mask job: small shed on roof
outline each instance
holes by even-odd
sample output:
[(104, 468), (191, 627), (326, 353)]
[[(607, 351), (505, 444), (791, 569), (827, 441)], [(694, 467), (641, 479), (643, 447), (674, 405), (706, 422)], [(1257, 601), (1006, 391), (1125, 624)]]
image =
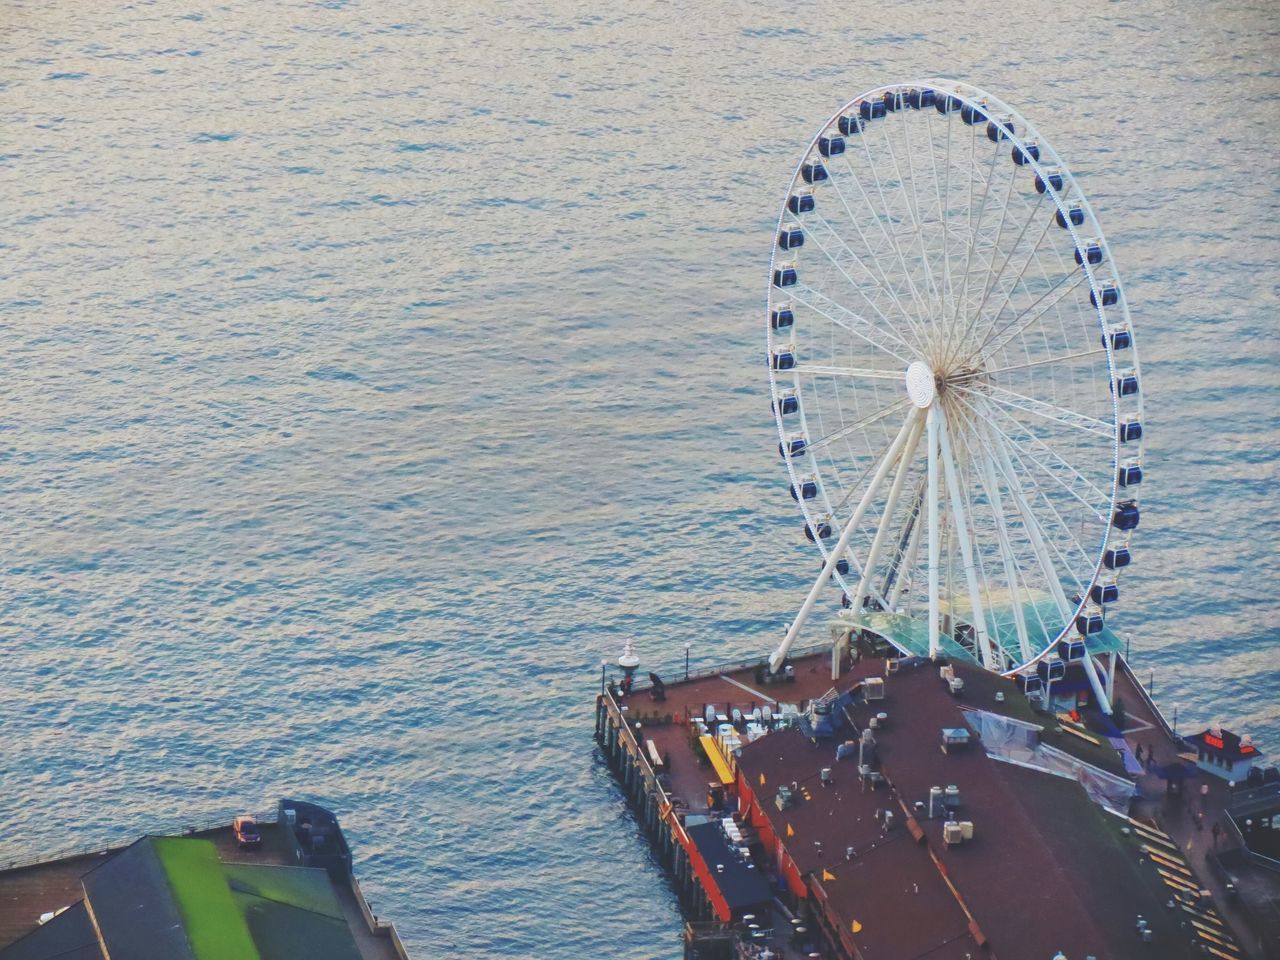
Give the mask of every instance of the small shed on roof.
[(1245, 780), (1254, 763), (1261, 759), (1262, 753), (1252, 743), (1248, 736), (1240, 736), (1216, 725), (1184, 739), (1196, 752), (1198, 768), (1226, 780), (1238, 782)]

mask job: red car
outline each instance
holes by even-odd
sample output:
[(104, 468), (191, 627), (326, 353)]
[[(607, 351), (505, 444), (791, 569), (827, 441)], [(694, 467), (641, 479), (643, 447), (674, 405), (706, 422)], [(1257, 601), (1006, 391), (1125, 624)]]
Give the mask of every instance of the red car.
[(240, 848), (255, 848), (261, 845), (262, 838), (254, 816), (237, 816), (233, 821), (233, 831)]

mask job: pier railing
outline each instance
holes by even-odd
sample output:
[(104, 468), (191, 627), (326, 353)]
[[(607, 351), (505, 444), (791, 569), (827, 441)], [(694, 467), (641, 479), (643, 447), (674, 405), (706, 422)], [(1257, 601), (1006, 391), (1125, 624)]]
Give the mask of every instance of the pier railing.
[[(752, 669), (769, 665), (770, 655), (763, 655), (692, 669), (686, 672), (680, 664), (665, 672), (661, 670), (654, 671), (668, 685), (693, 681), (745, 669)], [(818, 653), (830, 653), (831, 643), (827, 642), (794, 649), (787, 655), (787, 660), (792, 662)], [(634, 682), (633, 691), (649, 689), (652, 684), (645, 675), (644, 679), (637, 678)]]
[(1122, 656), (1117, 658), (1119, 662), (1119, 669), (1128, 679), (1144, 705), (1150, 712), (1166, 735), (1175, 743), (1180, 741), (1172, 726), (1156, 704), (1148, 691), (1134, 673), (1127, 659)]

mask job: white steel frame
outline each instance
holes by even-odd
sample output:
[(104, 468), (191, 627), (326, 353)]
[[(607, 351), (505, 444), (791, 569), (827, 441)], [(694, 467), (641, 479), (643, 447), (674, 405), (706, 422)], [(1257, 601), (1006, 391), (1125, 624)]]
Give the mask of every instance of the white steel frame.
[[(957, 81), (935, 79), (876, 88), (853, 100), (822, 125), (797, 164), (787, 196), (812, 190), (816, 210), (794, 215), (784, 203), (777, 230), (796, 225), (804, 232), (802, 247), (774, 250), (769, 276), (781, 262), (794, 263), (800, 279), (790, 288), (769, 287), (767, 312), (790, 307), (796, 322), (780, 331), (767, 324), (769, 357), (786, 351), (797, 357), (794, 369), (769, 371), (772, 396), (795, 392), (800, 411), (775, 417), (779, 438), (805, 437), (806, 450), (784, 458), (791, 484), (816, 480), (817, 496), (799, 500), (807, 525), (829, 521), (841, 531), (834, 544), (818, 539), (823, 566), (770, 662), (778, 670), (827, 584), (844, 591), (854, 619), (876, 609), (928, 620), (928, 653), (956, 652), (957, 637), (973, 638), (967, 653), (989, 669), (1009, 674), (1028, 669), (1073, 633), (1115, 534), (1112, 520), (1118, 501), (1138, 498), (1116, 480), (1121, 461), (1141, 460), (1141, 442), (1120, 444), (1119, 426), (1142, 417), (1141, 373), (1135, 346), (1115, 351), (1109, 333), (1133, 330), (1124, 291), (1094, 213), (1061, 158), (1031, 124), (991, 94)], [(828, 158), (819, 152), (819, 138), (837, 137), (840, 117), (858, 114), (861, 104), (916, 90), (953, 98), (957, 109), (945, 114), (932, 106), (891, 111), (844, 138), (845, 152)], [(1100, 702), (1109, 713), (1108, 681), (1087, 655), (1082, 662)], [(1121, 397), (1113, 386), (1120, 369), (1132, 369), (1140, 380), (1137, 395)], [(807, 186), (800, 169), (821, 162), (829, 179)], [(932, 375), (933, 389), (909, 385), (909, 365)], [(1076, 264), (1075, 252), (1099, 248), (1102, 262)], [(962, 121), (959, 107), (981, 113), (973, 126)], [(1105, 287), (1115, 286), (1117, 303), (1104, 304)], [(994, 143), (987, 134), (991, 121), (1000, 135)]]

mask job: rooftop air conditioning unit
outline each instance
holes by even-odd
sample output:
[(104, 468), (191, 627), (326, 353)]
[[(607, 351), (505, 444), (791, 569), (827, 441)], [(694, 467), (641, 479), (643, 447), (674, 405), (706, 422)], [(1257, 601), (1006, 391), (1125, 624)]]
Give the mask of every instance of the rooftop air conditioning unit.
[(873, 677), (864, 681), (864, 696), (867, 701), (879, 700), (883, 700), (885, 695), (884, 690), (885, 685), (883, 678)]

